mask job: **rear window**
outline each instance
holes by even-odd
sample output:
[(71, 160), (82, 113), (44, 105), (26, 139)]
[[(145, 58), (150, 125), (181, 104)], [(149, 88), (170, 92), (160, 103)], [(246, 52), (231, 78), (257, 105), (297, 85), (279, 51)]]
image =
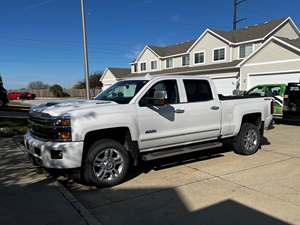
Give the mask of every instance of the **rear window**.
[(212, 93), (209, 82), (206, 80), (194, 80), (190, 79), (188, 80), (183, 80), (186, 92), (188, 102), (199, 102), (208, 101), (213, 99)]

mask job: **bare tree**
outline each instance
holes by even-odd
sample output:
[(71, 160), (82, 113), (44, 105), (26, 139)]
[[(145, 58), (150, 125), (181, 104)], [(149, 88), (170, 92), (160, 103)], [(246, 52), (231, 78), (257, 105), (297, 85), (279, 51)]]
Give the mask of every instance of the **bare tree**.
[(41, 81), (33, 81), (29, 83), (27, 87), (29, 89), (45, 89), (49, 88), (49, 85), (44, 83)]

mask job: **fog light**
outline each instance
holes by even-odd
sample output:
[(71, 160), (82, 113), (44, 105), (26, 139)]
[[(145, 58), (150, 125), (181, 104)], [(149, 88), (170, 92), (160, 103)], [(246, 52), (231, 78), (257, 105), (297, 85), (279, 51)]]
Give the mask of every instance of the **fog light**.
[(59, 131), (58, 134), (59, 139), (66, 140), (71, 140), (71, 132), (69, 131)]
[(54, 159), (63, 159), (63, 155), (62, 151), (58, 150), (54, 151), (51, 151), (51, 158)]

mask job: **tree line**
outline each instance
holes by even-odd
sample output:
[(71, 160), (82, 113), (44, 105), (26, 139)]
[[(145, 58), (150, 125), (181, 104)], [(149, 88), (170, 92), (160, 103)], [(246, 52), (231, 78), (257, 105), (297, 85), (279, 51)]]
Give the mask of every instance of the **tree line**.
[[(27, 89), (33, 90), (42, 89), (49, 89), (50, 92), (56, 97), (68, 97), (68, 94), (64, 92), (64, 88), (59, 84), (55, 84), (51, 85), (45, 83), (41, 81), (32, 81), (27, 85)], [(101, 77), (103, 73), (102, 71), (100, 72), (96, 72), (92, 73), (89, 77), (89, 83), (92, 96), (97, 94), (96, 92), (102, 89), (103, 84), (100, 80)], [(83, 81), (79, 81), (73, 85), (72, 89), (84, 89), (86, 88), (86, 84), (85, 80), (81, 80)]]

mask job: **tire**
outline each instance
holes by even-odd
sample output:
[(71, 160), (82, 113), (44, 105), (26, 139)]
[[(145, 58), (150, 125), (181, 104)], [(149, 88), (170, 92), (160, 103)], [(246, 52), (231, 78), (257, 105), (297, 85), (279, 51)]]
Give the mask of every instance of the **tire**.
[(235, 137), (233, 145), (235, 153), (245, 155), (251, 155), (257, 152), (261, 142), (261, 136), (258, 127), (253, 124), (249, 123), (243, 123), (241, 127), (240, 131), (236, 137)]
[(91, 145), (85, 158), (82, 172), (83, 178), (87, 183), (101, 187), (113, 186), (118, 184), (125, 180), (128, 171), (130, 162), (128, 153), (122, 144), (116, 141), (111, 139), (104, 139), (97, 141)]

